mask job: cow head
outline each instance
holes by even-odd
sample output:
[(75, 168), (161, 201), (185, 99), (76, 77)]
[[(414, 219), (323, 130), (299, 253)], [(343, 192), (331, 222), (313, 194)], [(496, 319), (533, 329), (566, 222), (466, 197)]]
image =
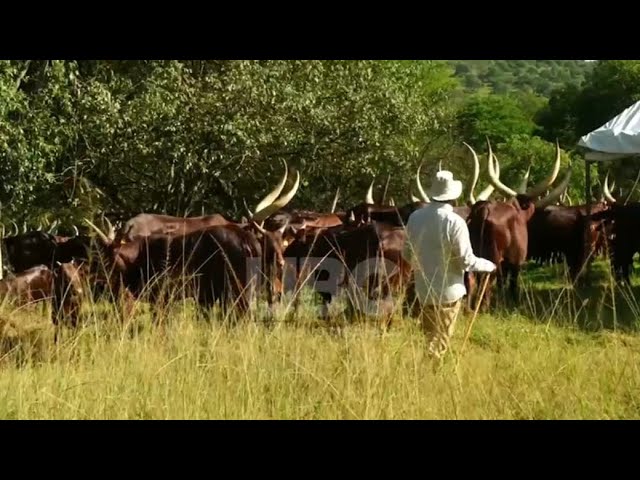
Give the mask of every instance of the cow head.
[(287, 245), (284, 234), (285, 235), (288, 225), (286, 224), (274, 231), (268, 231), (255, 222), (251, 222), (249, 228), (259, 242), (262, 247), (262, 261), (265, 274), (270, 281), (272, 292), (277, 296), (281, 295), (283, 290), (282, 285), (282, 279), (284, 270), (285, 262), (283, 253)]

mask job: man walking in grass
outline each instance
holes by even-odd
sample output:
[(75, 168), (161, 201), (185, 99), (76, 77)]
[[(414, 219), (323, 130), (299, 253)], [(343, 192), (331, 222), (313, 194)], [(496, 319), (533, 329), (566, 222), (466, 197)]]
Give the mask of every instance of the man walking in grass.
[(429, 205), (416, 211), (409, 217), (407, 225), (407, 237), (403, 255), (413, 265), (416, 300), (420, 307), (420, 319), (422, 328), (427, 338), (429, 356), (440, 361), (448, 349), (462, 303), (462, 299), (467, 292), (464, 283), (464, 272), (493, 272), (497, 266), (490, 261), (475, 256), (472, 249), (468, 227), (464, 219), (454, 212), (453, 203), (462, 194), (462, 183), (454, 178), (450, 171), (438, 171), (428, 193), (431, 200)]

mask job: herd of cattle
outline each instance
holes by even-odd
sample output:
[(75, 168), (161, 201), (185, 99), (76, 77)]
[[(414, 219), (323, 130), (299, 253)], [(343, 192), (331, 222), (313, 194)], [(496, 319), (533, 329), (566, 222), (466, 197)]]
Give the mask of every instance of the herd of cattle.
[[(80, 235), (76, 227), (73, 237), (61, 237), (42, 231), (19, 232), (15, 223), (13, 232), (3, 237), (4, 265), (10, 273), (0, 283), (0, 293), (28, 302), (49, 299), (52, 306), (52, 320), (57, 326), (63, 320), (75, 327), (85, 286), (90, 285), (91, 294), (112, 293), (111, 298), (125, 299), (124, 306), (148, 292), (152, 305), (163, 305), (168, 291), (158, 279), (167, 279), (178, 285), (201, 306), (207, 308), (219, 301), (223, 310), (232, 307), (244, 313), (250, 301), (248, 284), (260, 276), (259, 284), (270, 306), (292, 287), (297, 292), (302, 283), (322, 284), (323, 261), (339, 262), (343, 270), (340, 282), (346, 285), (355, 268), (363, 262), (378, 259), (396, 266), (392, 272), (371, 271), (371, 280), (384, 287), (387, 295), (411, 291), (412, 270), (402, 257), (405, 240), (404, 226), (412, 213), (430, 202), (420, 180), (420, 168), (416, 175), (415, 186), (421, 198), (412, 196), (409, 203), (400, 207), (375, 203), (371, 184), (364, 202), (336, 213), (337, 194), (331, 212), (284, 209), (295, 195), (300, 183), (300, 174), (296, 171), (292, 186), (284, 192), (290, 174), (285, 163), (285, 173), (279, 185), (240, 221), (231, 220), (220, 214), (185, 218), (142, 213), (115, 228), (105, 216), (102, 228), (87, 220), (91, 235)], [(529, 259), (540, 263), (566, 260), (572, 280), (577, 280), (591, 258), (609, 251), (617, 278), (628, 281), (633, 256), (640, 245), (640, 204), (619, 204), (611, 193), (608, 182), (604, 182), (604, 198), (590, 207), (559, 204), (571, 178), (571, 167), (554, 187), (561, 168), (559, 145), (550, 175), (534, 187), (527, 188), (528, 173), (516, 190), (500, 181), (499, 164), (489, 145), (487, 159), (490, 186), (475, 198), (474, 191), (480, 175), (480, 163), (473, 149), (467, 144), (475, 171), (465, 204), (454, 208), (467, 221), (475, 254), (495, 262), (499, 268), (493, 276), (501, 284), (509, 277), (509, 293), (517, 296), (519, 271)], [(335, 293), (326, 288), (316, 288), (326, 309)], [(293, 284), (284, 281), (286, 271), (293, 274)], [(475, 282), (469, 275), (467, 284), (472, 293)], [(494, 192), (503, 198), (489, 200)], [(311, 266), (305, 261), (310, 258), (316, 259)]]

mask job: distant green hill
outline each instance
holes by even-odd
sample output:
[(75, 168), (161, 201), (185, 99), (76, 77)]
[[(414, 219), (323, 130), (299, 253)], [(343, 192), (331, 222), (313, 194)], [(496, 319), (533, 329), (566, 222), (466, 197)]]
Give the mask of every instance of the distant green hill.
[(582, 60), (453, 60), (449, 62), (454, 66), (457, 76), (461, 78), (465, 87), (470, 90), (476, 90), (487, 86), (497, 93), (504, 93), (516, 91), (531, 91), (543, 96), (548, 97), (553, 89), (570, 83), (581, 84), (584, 79), (586, 73), (590, 71), (595, 63)]

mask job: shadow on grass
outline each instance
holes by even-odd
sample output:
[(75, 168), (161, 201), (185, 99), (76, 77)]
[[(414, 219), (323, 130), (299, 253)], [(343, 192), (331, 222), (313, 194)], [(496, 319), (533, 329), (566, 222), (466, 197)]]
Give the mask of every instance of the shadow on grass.
[[(615, 283), (611, 275), (608, 262), (598, 261), (592, 264), (590, 275), (576, 285), (571, 285), (564, 265), (539, 266), (535, 265), (527, 265), (521, 276), (521, 288), (520, 297), (517, 303), (505, 298), (504, 294), (496, 295), (496, 313), (509, 314), (519, 314), (535, 322), (566, 326), (571, 325), (587, 331), (610, 330), (637, 331), (640, 326), (640, 286), (636, 276), (631, 285)], [(640, 270), (640, 266), (636, 263), (633, 270)]]

